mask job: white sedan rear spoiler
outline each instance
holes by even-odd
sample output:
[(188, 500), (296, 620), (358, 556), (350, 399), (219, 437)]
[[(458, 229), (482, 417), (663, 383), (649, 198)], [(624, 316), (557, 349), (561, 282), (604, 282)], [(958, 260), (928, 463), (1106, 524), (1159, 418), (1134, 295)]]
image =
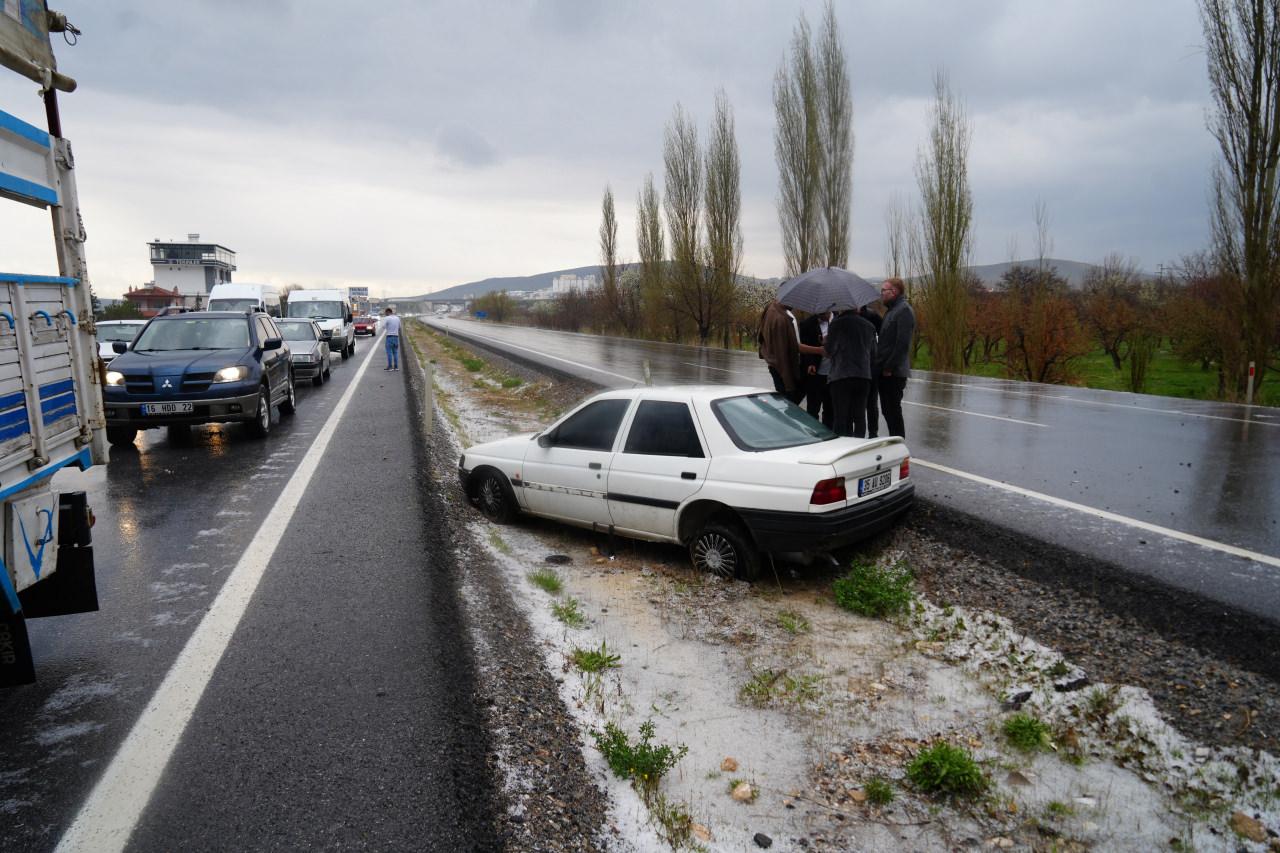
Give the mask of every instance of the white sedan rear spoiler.
[(881, 437), (855, 447), (823, 448), (826, 452), (816, 452), (812, 455), (801, 460), (801, 464), (830, 465), (849, 456), (860, 454), (880, 448), (904, 443), (903, 438), (896, 436)]

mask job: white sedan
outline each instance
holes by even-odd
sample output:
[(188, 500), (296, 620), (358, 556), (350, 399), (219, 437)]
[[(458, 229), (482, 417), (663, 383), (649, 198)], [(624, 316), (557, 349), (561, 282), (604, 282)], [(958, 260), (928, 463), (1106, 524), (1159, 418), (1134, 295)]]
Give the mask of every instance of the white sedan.
[(571, 524), (640, 539), (687, 545), (696, 568), (751, 581), (760, 574), (763, 554), (821, 553), (867, 537), (893, 523), (913, 502), (908, 448), (901, 438), (860, 439), (839, 437), (775, 392), (743, 387), (715, 386), (671, 386), (608, 391), (590, 398), (540, 433), (512, 437), (467, 448), (459, 462), (459, 478), (467, 496), (491, 521), (506, 522), (521, 511)]

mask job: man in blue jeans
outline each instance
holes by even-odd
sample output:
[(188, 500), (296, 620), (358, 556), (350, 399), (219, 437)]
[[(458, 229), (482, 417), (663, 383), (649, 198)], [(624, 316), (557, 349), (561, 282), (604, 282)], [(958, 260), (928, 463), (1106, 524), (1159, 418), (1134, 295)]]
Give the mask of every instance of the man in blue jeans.
[(386, 336), (387, 367), (383, 369), (390, 371), (399, 371), (398, 362), (399, 340), (401, 328), (401, 319), (395, 315), (393, 307), (386, 307), (383, 325)]

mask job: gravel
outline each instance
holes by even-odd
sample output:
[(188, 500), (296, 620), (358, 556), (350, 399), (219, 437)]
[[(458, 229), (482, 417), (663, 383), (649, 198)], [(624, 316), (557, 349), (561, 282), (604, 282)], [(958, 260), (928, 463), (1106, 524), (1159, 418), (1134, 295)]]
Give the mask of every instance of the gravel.
[[(973, 539), (993, 540), (987, 531), (938, 522), (939, 510), (919, 505), (908, 522), (889, 535), (895, 545), (911, 552), (918, 588), (934, 602), (988, 610), (1008, 618), (1019, 632), (1062, 653), (1070, 661), (1082, 667), (1091, 681), (1145, 687), (1168, 722), (1189, 738), (1215, 746), (1240, 746), (1280, 753), (1280, 687), (1275, 680), (1183, 638), (1161, 635), (1142, 616), (1142, 601), (1130, 601), (1123, 578), (1107, 582), (1091, 577), (1089, 591), (1078, 589), (1060, 563), (1056, 571), (1036, 572), (1043, 577), (1061, 577), (1058, 583), (1026, 577), (1023, 569), (1030, 564), (1042, 565), (1036, 544), (996, 537), (997, 546), (979, 544)], [(1200, 634), (1191, 624), (1187, 633)]]

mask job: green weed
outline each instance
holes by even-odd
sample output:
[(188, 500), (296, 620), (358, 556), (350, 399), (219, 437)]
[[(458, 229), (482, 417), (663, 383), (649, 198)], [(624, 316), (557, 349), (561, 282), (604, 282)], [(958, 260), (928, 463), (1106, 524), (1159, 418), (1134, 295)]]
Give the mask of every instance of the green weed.
[(1011, 744), (1016, 748), (1022, 751), (1027, 752), (1050, 747), (1050, 730), (1048, 726), (1032, 715), (1021, 713), (1017, 713), (1005, 720), (1002, 727), (1003, 733)]
[(530, 582), (549, 594), (558, 595), (563, 589), (563, 582), (559, 575), (553, 570), (544, 567), (530, 572), (526, 576)]
[(754, 673), (751, 677), (740, 689), (738, 694), (740, 701), (759, 707), (766, 705), (774, 694), (775, 686), (785, 673), (775, 671), (770, 668)]
[(811, 628), (809, 621), (803, 616), (793, 611), (785, 610), (777, 614), (777, 624), (789, 633), (794, 635), (809, 632)]
[(564, 601), (552, 603), (551, 607), (554, 617), (570, 628), (582, 628), (586, 623), (586, 618), (577, 599), (570, 598)]
[(855, 561), (848, 574), (834, 582), (834, 594), (838, 606), (865, 616), (880, 617), (904, 611), (913, 601), (913, 579), (911, 571), (904, 561), (890, 566), (881, 566)]
[(515, 377), (508, 377), (503, 379), (501, 384), (504, 389), (512, 389), (520, 387), (523, 383), (522, 379)]
[(655, 729), (652, 721), (646, 721), (639, 726), (639, 740), (633, 743), (625, 731), (612, 723), (607, 723), (603, 731), (593, 732), (593, 739), (610, 768), (617, 777), (630, 779), (645, 792), (654, 792), (663, 776), (673, 768), (688, 752), (688, 746), (654, 745), (653, 740)]
[(468, 371), (477, 372), (483, 369), (484, 365), (484, 361), (478, 358), (465, 356), (459, 359), (461, 363)]
[(938, 742), (919, 753), (907, 767), (907, 776), (916, 787), (925, 792), (953, 797), (972, 797), (984, 791), (988, 783), (984, 774), (967, 750), (942, 742)]
[(598, 673), (611, 668), (617, 668), (620, 664), (620, 656), (608, 652), (606, 643), (602, 642), (599, 649), (584, 649), (575, 647), (570, 656), (570, 660), (580, 671), (588, 673)]
[(1070, 668), (1066, 662), (1060, 659), (1051, 666), (1045, 673), (1052, 678), (1060, 678), (1066, 675), (1070, 672)]
[(894, 788), (890, 782), (880, 777), (873, 777), (865, 784), (864, 788), (868, 801), (875, 805), (886, 805), (892, 802), (895, 798)]
[(511, 548), (496, 530), (490, 527), (488, 537), (493, 547), (501, 553), (507, 555), (511, 554)]

